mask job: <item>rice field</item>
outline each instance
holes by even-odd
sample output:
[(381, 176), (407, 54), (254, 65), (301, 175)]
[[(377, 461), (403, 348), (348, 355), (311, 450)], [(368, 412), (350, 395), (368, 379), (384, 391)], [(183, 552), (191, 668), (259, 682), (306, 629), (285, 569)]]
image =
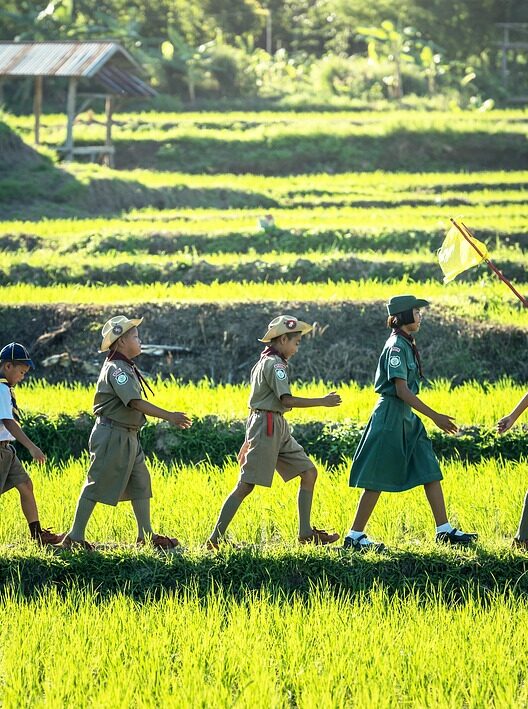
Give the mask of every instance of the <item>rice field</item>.
[[(151, 464), (154, 486), (153, 516), (158, 530), (179, 534), (189, 550), (175, 560), (156, 561), (150, 552), (121, 547), (95, 553), (95, 558), (81, 554), (57, 556), (23, 544), (12, 547), (13, 538), (26, 536), (15, 493), (3, 497), (0, 524), (1, 569), (20, 573), (25, 582), (36, 565), (64, 579), (26, 595), (13, 584), (4, 585), (0, 615), (2, 697), (3, 705), (52, 707), (65, 705), (115, 707), (144, 706), (256, 706), (345, 707), (367, 700), (378, 706), (445, 706), (522, 705), (527, 702), (525, 665), (519, 661), (526, 652), (527, 597), (517, 591), (518, 575), (511, 575), (510, 588), (480, 597), (469, 591), (455, 604), (442, 591), (442, 579), (447, 582), (459, 564), (498, 570), (518, 569), (519, 557), (509, 551), (509, 536), (513, 534), (526, 482), (526, 463), (487, 462), (462, 468), (456, 463), (445, 467), (445, 486), (451, 518), (481, 533), (477, 549), (458, 553), (434, 549), (432, 520), (421, 490), (382, 498), (371, 522), (371, 533), (390, 544), (385, 559), (343, 560), (336, 552), (300, 549), (295, 544), (295, 484), (255, 492), (232, 525), (232, 540), (252, 543), (251, 552), (225, 551), (216, 559), (202, 547), (220, 503), (237, 478), (236, 467), (190, 469)], [(88, 460), (83, 459), (53, 471), (30, 466), (44, 520), (61, 530), (68, 524)], [(313, 518), (342, 532), (348, 528), (358, 494), (347, 487), (346, 466), (331, 475), (321, 468)], [(409, 553), (426, 569), (434, 558), (439, 567), (426, 592), (414, 591), (395, 576), (390, 583), (398, 590), (389, 592), (381, 582), (363, 590), (358, 576), (375, 563), (382, 578)], [(281, 592), (281, 575), (264, 587), (252, 585), (258, 563), (272, 575), (295, 554), (300, 569), (340, 570), (341, 581), (324, 578), (304, 592)], [(98, 506), (89, 527), (90, 540), (130, 545), (135, 533), (130, 507), (125, 503), (114, 509)], [(111, 578), (93, 588), (99, 568), (124, 575), (120, 592), (104, 591)], [(188, 570), (187, 581), (177, 582), (175, 590), (164, 590), (158, 577), (170, 583), (171, 573)], [(200, 567), (210, 568), (211, 578), (197, 593)], [(360, 675), (351, 665), (353, 656), (363, 665)]]
[[(203, 547), (223, 501), (238, 479), (235, 459), (191, 465), (148, 460), (153, 479), (152, 517), (156, 531), (179, 536), (185, 553), (167, 556), (134, 547), (136, 532), (130, 504), (96, 508), (86, 536), (100, 545), (95, 555), (40, 550), (30, 542), (16, 491), (0, 498), (0, 705), (7, 707), (271, 707), (309, 709), (317, 707), (504, 707), (528, 705), (526, 654), (526, 555), (511, 547), (527, 485), (527, 461), (523, 453), (515, 460), (485, 457), (471, 464), (455, 459), (443, 462), (444, 486), (451, 523), (480, 534), (476, 548), (456, 551), (434, 545), (434, 524), (422, 490), (382, 496), (367, 530), (389, 546), (385, 556), (348, 557), (334, 550), (300, 547), (296, 541), (296, 483), (257, 490), (245, 501), (228, 532), (233, 545), (213, 554)], [(507, 155), (524, 153), (528, 125), (524, 111), (371, 113), (248, 113), (118, 114), (115, 137), (124, 162), (117, 171), (92, 165), (57, 166), (53, 151), (64, 139), (64, 117), (45, 115), (41, 132), (51, 167), (0, 180), (1, 302), (11, 310), (31, 306), (55, 316), (63, 304), (94, 308), (94, 339), (98, 308), (153, 305), (263, 303), (290, 309), (292, 304), (381, 303), (396, 292), (411, 291), (432, 301), (433, 315), (496, 327), (497, 342), (506, 327), (528, 329), (528, 311), (481, 265), (465, 280), (443, 285), (435, 254), (452, 217), (461, 217), (489, 246), (493, 258), (526, 294), (527, 172), (507, 169)], [(506, 378), (496, 382), (435, 380), (421, 393), (429, 406), (454, 416), (460, 425), (492, 429), (526, 391), (526, 382)], [(247, 415), (248, 385), (157, 378), (153, 381), (157, 404), (202, 418), (216, 414), (227, 426)], [(29, 467), (43, 524), (62, 532), (69, 527), (89, 460), (85, 454)], [(315, 525), (347, 533), (360, 493), (348, 487), (349, 460), (330, 468), (320, 461), (312, 519)], [(29, 416), (76, 416), (91, 409), (94, 382), (51, 384), (34, 378), (17, 389), (18, 403)], [(365, 424), (377, 395), (353, 380), (337, 385), (344, 404), (317, 417), (344, 426)], [(103, 127), (84, 114), (75, 129), (78, 142), (104, 141)], [(329, 391), (323, 380), (295, 384), (295, 394), (314, 397)], [(30, 143), (31, 119), (2, 115), (2, 119)], [(316, 420), (311, 409), (295, 409), (288, 418), (295, 426)], [(502, 151), (497, 170), (484, 164), (486, 149)], [(353, 259), (368, 273), (336, 276)], [(257, 224), (264, 214), (272, 214), (276, 227), (265, 232)], [(461, 147), (474, 154), (466, 167), (454, 162)], [(430, 146), (436, 161), (429, 172), (423, 146)], [(175, 282), (175, 272), (195, 272), (188, 282)], [(417, 145), (411, 165), (406, 146)], [(219, 276), (205, 276), (204, 263)], [(394, 164), (376, 170), (389, 156)]]
[[(343, 707), (359, 705), (395, 706), (403, 702), (410, 707), (463, 706), (473, 708), (489, 705), (522, 706), (528, 701), (525, 670), (519, 660), (528, 650), (524, 628), (528, 620), (527, 602), (497, 598), (485, 609), (475, 600), (454, 608), (433, 598), (425, 602), (415, 598), (388, 597), (381, 591), (349, 601), (321, 591), (308, 600), (288, 603), (261, 593), (239, 602), (218, 592), (202, 602), (193, 595), (165, 597), (143, 605), (124, 595), (102, 600), (81, 590), (64, 597), (54, 590), (30, 602), (10, 597), (3, 599), (0, 615), (1, 623), (3, 694), (5, 706), (20, 706), (21, 696), (33, 707), (53, 707), (69, 705), (108, 707), (152, 706), (263, 707)], [(20, 648), (31, 657), (31, 662), (20, 662)], [(24, 626), (34, 628), (32, 634), (23, 633)], [(67, 659), (56, 663), (56, 653)]]
[[(431, 407), (454, 416), (461, 425), (477, 425), (493, 428), (499, 418), (509, 412), (526, 391), (526, 386), (511, 380), (504, 380), (494, 383), (467, 382), (454, 388), (450, 382), (438, 380), (423, 388), (422, 395)], [(217, 384), (206, 380), (184, 384), (172, 379), (159, 380), (152, 382), (156, 395), (156, 402), (163, 407), (185, 411), (197, 418), (214, 415), (226, 420), (241, 419), (246, 417), (249, 392), (247, 385)], [(52, 384), (33, 379), (30, 383), (20, 386), (17, 395), (20, 405), (27, 413), (44, 415), (52, 419), (63, 413), (72, 416), (91, 411), (93, 400), (93, 386), (78, 384)], [(287, 415), (291, 423), (311, 421), (315, 419), (333, 422), (353, 421), (363, 424), (367, 421), (377, 397), (371, 385), (362, 387), (354, 382), (340, 384), (336, 389), (343, 401), (341, 406), (324, 410), (294, 409)], [(323, 382), (298, 383), (294, 382), (292, 386), (298, 396), (324, 396), (331, 387)], [(430, 428), (434, 426), (429, 419), (424, 418), (424, 424)]]

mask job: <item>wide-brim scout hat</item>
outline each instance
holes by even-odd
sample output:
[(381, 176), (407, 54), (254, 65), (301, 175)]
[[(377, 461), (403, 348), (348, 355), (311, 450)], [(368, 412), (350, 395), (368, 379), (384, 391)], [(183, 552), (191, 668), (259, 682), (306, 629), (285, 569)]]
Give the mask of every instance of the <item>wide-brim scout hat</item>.
[(287, 333), (300, 333), (304, 335), (310, 332), (313, 328), (311, 325), (298, 319), (293, 316), (287, 315), (280, 315), (274, 319), (269, 323), (267, 332), (259, 341), (264, 343), (268, 343), (273, 339)]
[(416, 308), (420, 308), (428, 306), (429, 302), (423, 299), (419, 299), (412, 295), (400, 295), (398, 296), (393, 296), (387, 304), (387, 310), (389, 315), (394, 315)]
[(34, 364), (27, 349), (21, 343), (12, 342), (5, 346), (0, 351), (0, 362), (12, 362), (20, 364), (25, 364), (34, 369)]
[(117, 316), (113, 317), (105, 323), (102, 329), (102, 343), (100, 348), (100, 352), (104, 352), (108, 350), (113, 343), (132, 328), (137, 327), (142, 323), (143, 318), (135, 319), (129, 319), (125, 316)]

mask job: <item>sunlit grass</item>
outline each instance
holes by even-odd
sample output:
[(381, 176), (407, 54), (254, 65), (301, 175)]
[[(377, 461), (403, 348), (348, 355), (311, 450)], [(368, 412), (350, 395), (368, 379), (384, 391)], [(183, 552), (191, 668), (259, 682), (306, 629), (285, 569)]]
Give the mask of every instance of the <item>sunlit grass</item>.
[[(453, 389), (449, 382), (440, 380), (422, 389), (422, 397), (432, 408), (453, 415), (459, 424), (493, 427), (500, 418), (510, 411), (525, 392), (526, 386), (507, 379), (491, 384), (467, 382)], [(246, 418), (248, 411), (249, 386), (242, 384), (212, 384), (206, 380), (185, 384), (172, 380), (158, 380), (152, 383), (156, 394), (156, 403), (171, 410), (183, 410), (196, 417), (215, 415), (227, 420)], [(294, 383), (293, 390), (300, 396), (322, 396), (335, 387), (344, 401), (340, 407), (325, 409), (294, 409), (287, 415), (289, 422), (330, 421), (344, 421), (349, 420), (363, 424), (367, 421), (377, 397), (371, 385), (362, 387), (353, 382), (333, 387), (322, 382)], [(91, 410), (93, 402), (94, 386), (79, 384), (49, 384), (44, 381), (34, 380), (18, 387), (18, 399), (21, 407), (29, 413), (41, 413), (54, 418), (62, 413), (72, 415)], [(435, 428), (428, 418), (423, 417), (427, 427)]]

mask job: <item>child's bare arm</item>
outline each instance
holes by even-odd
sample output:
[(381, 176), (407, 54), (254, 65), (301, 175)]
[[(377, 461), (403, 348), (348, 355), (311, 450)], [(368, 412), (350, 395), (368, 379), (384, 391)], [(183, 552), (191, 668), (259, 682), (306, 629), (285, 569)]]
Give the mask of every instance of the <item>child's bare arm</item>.
[(499, 420), (497, 424), (497, 428), (500, 433), (504, 433), (506, 431), (511, 428), (511, 427), (519, 417), (528, 407), (528, 392), (518, 403), (514, 410), (509, 414)]
[(442, 430), (447, 433), (456, 433), (458, 430), (453, 417), (443, 414), (437, 412), (428, 406), (409, 390), (406, 380), (398, 378), (394, 379), (397, 396), (417, 411), (427, 416)]
[(31, 440), (24, 432), (19, 425), (14, 419), (3, 419), (2, 422), (11, 435), (28, 450), (32, 457), (34, 459), (41, 463), (45, 462), (46, 457), (39, 447), (34, 444)]
[(146, 415), (152, 416), (166, 420), (179, 428), (185, 429), (191, 426), (192, 422), (188, 416), (184, 412), (169, 411), (159, 407), (149, 402), (142, 399), (133, 399), (128, 404), (130, 407), (141, 412)]
[(298, 397), (290, 395), (281, 395), (281, 403), (288, 408), (304, 408), (324, 406), (325, 407), (332, 407), (339, 406), (342, 402), (341, 397), (336, 392), (332, 392), (323, 397), (312, 398)]

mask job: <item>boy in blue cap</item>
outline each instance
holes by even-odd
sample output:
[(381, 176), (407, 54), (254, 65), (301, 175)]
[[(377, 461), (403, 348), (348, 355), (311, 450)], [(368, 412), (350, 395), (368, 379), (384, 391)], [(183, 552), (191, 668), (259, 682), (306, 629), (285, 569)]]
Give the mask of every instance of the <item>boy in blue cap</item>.
[(27, 520), (32, 538), (40, 545), (57, 544), (63, 537), (41, 527), (32, 482), (17, 456), (12, 442), (16, 440), (27, 448), (33, 459), (42, 464), (47, 459), (44, 454), (23, 431), (19, 423), (20, 417), (12, 387), (22, 381), (27, 373), (34, 366), (26, 347), (13, 341), (0, 351), (0, 495), (15, 487), (19, 492), (22, 510)]

